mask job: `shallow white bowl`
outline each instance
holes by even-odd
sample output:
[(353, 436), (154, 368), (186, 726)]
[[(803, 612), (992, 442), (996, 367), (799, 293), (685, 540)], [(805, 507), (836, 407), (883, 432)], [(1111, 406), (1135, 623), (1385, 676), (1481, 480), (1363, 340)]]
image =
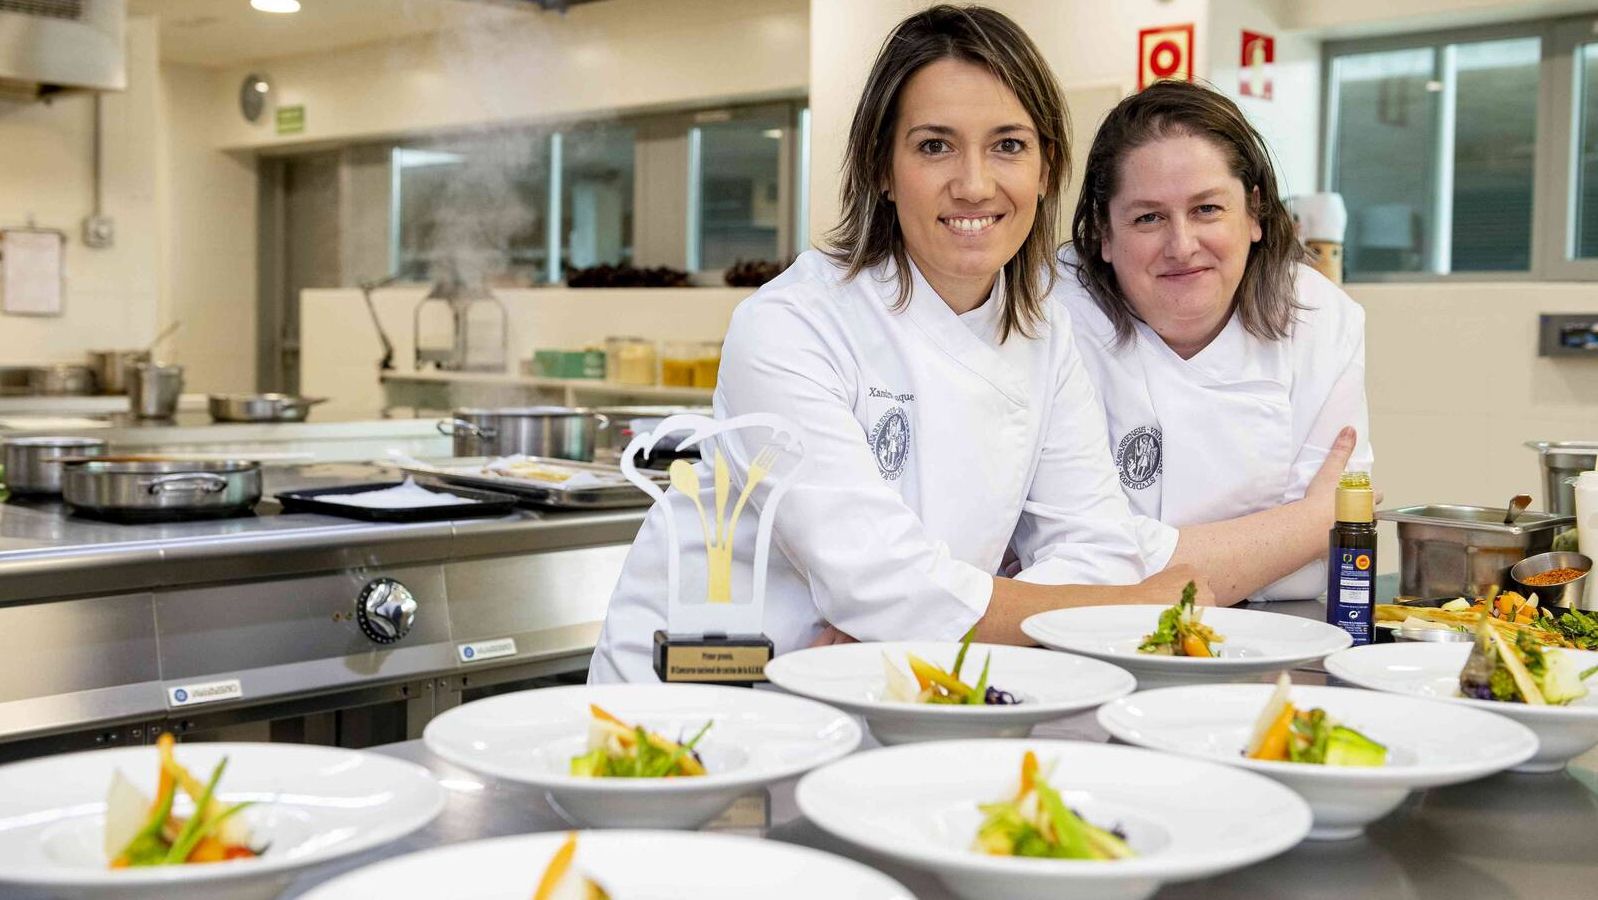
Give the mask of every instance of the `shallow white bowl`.
[(1132, 692), (1136, 680), (1122, 668), (1096, 660), (1044, 650), (1001, 645), (972, 644), (964, 664), (962, 679), (973, 686), (991, 652), (990, 685), (1009, 692), (1023, 702), (1008, 706), (963, 706), (905, 703), (885, 699), (884, 653), (908, 677), (908, 653), (948, 669), (959, 650), (959, 643), (891, 642), (829, 645), (785, 654), (767, 663), (766, 675), (775, 685), (864, 717), (875, 738), (884, 745), (928, 740), (989, 737), (1026, 737), (1035, 725), (1095, 707)]
[(264, 855), (254, 860), (110, 871), (103, 847), (105, 800), (113, 772), (118, 769), (148, 797), (155, 794), (159, 758), (155, 747), (132, 747), (55, 756), (0, 767), (0, 897), (23, 887), (61, 897), (128, 898), (251, 898), (276, 896), (299, 870), (389, 843), (425, 825), (443, 808), (444, 791), (423, 767), (387, 757), (345, 749), (281, 744), (200, 743), (178, 745), (177, 760), (203, 780), (222, 757), (230, 759), (217, 791), (222, 802), (254, 801), (257, 805), (240, 812), (258, 840), (270, 843)]
[(1290, 700), (1300, 709), (1322, 708), (1336, 720), (1389, 747), (1388, 764), (1382, 767), (1341, 767), (1244, 759), (1242, 753), (1257, 717), (1274, 690), (1270, 685), (1192, 685), (1141, 692), (1100, 708), (1098, 722), (1116, 739), (1147, 748), (1210, 759), (1263, 774), (1297, 791), (1310, 805), (1315, 818), (1310, 839), (1339, 839), (1357, 837), (1366, 825), (1394, 810), (1412, 790), (1474, 780), (1523, 763), (1537, 751), (1537, 740), (1529, 729), (1501, 716), (1420, 699), (1345, 688), (1293, 686)]
[[(423, 732), (427, 748), (448, 761), (477, 772), (546, 789), (554, 805), (577, 823), (602, 827), (693, 828), (711, 820), (744, 793), (845, 756), (859, 745), (863, 731), (852, 717), (819, 703), (770, 691), (710, 686), (653, 684), (619, 684), (541, 688), (466, 703), (434, 719)], [(570, 759), (585, 750), (592, 703), (625, 720), (674, 739), (693, 735), (710, 719), (714, 723), (696, 748), (708, 771), (706, 776), (650, 779), (576, 777), (569, 774)]]
[[(1258, 775), (1210, 762), (1127, 747), (1077, 742), (1030, 740), (984, 740), (919, 743), (861, 753), (813, 772), (800, 781), (795, 796), (802, 812), (822, 829), (859, 846), (933, 873), (957, 894), (970, 900), (1062, 898), (1097, 900), (1149, 897), (1165, 882), (1206, 877), (1257, 862), (1289, 849), (1306, 835), (1312, 822), (1309, 807), (1293, 791)], [(1055, 766), (1051, 781), (1071, 807), (1100, 827), (1121, 826), (1138, 858), (1114, 861), (1034, 859), (987, 856), (968, 849), (982, 819), (977, 806), (1015, 793), (1023, 753), (1031, 749), (1045, 768)]]
[[(697, 900), (745, 900), (752, 896), (767, 900), (913, 900), (913, 895), (894, 880), (859, 863), (824, 852), (776, 841), (720, 834), (653, 831), (581, 832), (575, 859), (577, 870), (605, 888), (613, 898), (693, 898)], [(512, 836), (447, 846), (405, 856), (363, 868), (326, 883), (305, 895), (304, 900), (344, 900), (369, 897), (393, 900), (471, 897), (475, 900), (527, 900), (565, 836), (564, 832)]]
[(1220, 607), (1204, 609), (1203, 622), (1225, 638), (1216, 658), (1191, 658), (1138, 653), (1137, 648), (1145, 636), (1155, 631), (1160, 613), (1169, 607), (1150, 605), (1112, 605), (1060, 609), (1034, 615), (1022, 621), (1022, 632), (1045, 646), (1097, 658), (1127, 668), (1136, 678), (1140, 689), (1199, 683), (1254, 681), (1351, 646), (1352, 638), (1340, 628), (1314, 619), (1266, 611)]
[[(1326, 658), (1326, 670), (1336, 678), (1372, 690), (1430, 698), (1490, 711), (1525, 725), (1536, 735), (1540, 746), (1537, 753), (1512, 771), (1538, 773), (1562, 770), (1570, 760), (1598, 744), (1598, 693), (1592, 693), (1568, 706), (1536, 706), (1465, 698), (1458, 693), (1458, 678), (1473, 645), (1397, 642), (1348, 649)], [(1584, 670), (1598, 663), (1598, 652), (1561, 649), (1554, 651), (1573, 655), (1577, 668)]]

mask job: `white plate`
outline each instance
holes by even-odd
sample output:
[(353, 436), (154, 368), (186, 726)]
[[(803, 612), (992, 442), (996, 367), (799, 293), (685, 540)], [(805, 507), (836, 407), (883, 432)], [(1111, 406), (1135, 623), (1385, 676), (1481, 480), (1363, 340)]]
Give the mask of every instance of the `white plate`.
[[(728, 687), (655, 684), (620, 684), (541, 688), (467, 703), (434, 719), (423, 732), (427, 748), (448, 761), (477, 772), (546, 789), (555, 805), (575, 822), (602, 827), (693, 828), (708, 822), (744, 793), (846, 756), (860, 744), (863, 731), (853, 718), (819, 703), (770, 691)], [(620, 718), (671, 738), (693, 735), (709, 720), (714, 723), (696, 748), (709, 772), (706, 776), (650, 779), (576, 777), (569, 774), (570, 758), (585, 752), (592, 703)]]
[[(1399, 642), (1350, 648), (1325, 659), (1327, 672), (1339, 679), (1372, 690), (1432, 698), (1496, 713), (1525, 725), (1538, 737), (1539, 751), (1525, 763), (1512, 769), (1521, 772), (1547, 772), (1561, 770), (1570, 760), (1598, 744), (1598, 693), (1592, 693), (1568, 706), (1532, 706), (1462, 697), (1458, 691), (1458, 678), (1473, 645)], [(1573, 655), (1577, 668), (1583, 671), (1598, 663), (1598, 652), (1562, 649), (1554, 651)], [(1589, 690), (1595, 690), (1594, 682), (1588, 681)]]
[(1338, 721), (1389, 747), (1388, 764), (1381, 767), (1342, 767), (1244, 759), (1242, 753), (1257, 717), (1273, 692), (1273, 686), (1240, 684), (1176, 687), (1138, 693), (1100, 708), (1097, 720), (1114, 738), (1146, 748), (1207, 758), (1263, 774), (1299, 792), (1309, 803), (1315, 818), (1311, 839), (1356, 838), (1367, 824), (1389, 813), (1414, 789), (1466, 782), (1524, 763), (1537, 751), (1537, 740), (1530, 730), (1501, 716), (1424, 700), (1346, 688), (1294, 685), (1290, 697), (1295, 706), (1305, 709), (1321, 708)]
[[(581, 832), (575, 862), (578, 870), (605, 888), (614, 900), (689, 898), (696, 900), (818, 900), (913, 900), (913, 895), (894, 880), (859, 863), (816, 850), (775, 841), (719, 834), (651, 831)], [(523, 835), (466, 843), (420, 852), (360, 869), (327, 883), (305, 895), (304, 900), (347, 900), (351, 898), (486, 900), (528, 900), (550, 859), (567, 836), (563, 832)]]
[(1159, 616), (1168, 607), (1153, 605), (1109, 605), (1059, 609), (1030, 616), (1021, 623), (1024, 634), (1046, 646), (1105, 660), (1128, 669), (1136, 678), (1141, 689), (1198, 683), (1253, 681), (1351, 646), (1352, 638), (1341, 629), (1317, 620), (1282, 613), (1222, 607), (1204, 609), (1203, 622), (1227, 640), (1220, 644), (1218, 658), (1194, 658), (1138, 653), (1137, 646), (1157, 627)]
[(118, 769), (147, 796), (154, 797), (158, 765), (155, 747), (132, 747), (55, 756), (0, 767), (0, 896), (24, 887), (70, 898), (275, 897), (298, 870), (389, 843), (428, 823), (443, 808), (444, 791), (421, 766), (373, 754), (336, 748), (280, 744), (180, 743), (176, 759), (203, 780), (222, 757), (230, 759), (217, 791), (222, 802), (256, 801), (257, 805), (241, 812), (259, 840), (270, 844), (261, 858), (212, 864), (109, 870), (103, 847), (104, 800), (114, 771)]
[[(1120, 746), (1065, 741), (986, 740), (911, 744), (862, 753), (808, 774), (797, 786), (796, 799), (802, 812), (822, 829), (862, 847), (936, 874), (953, 892), (971, 900), (1023, 900), (1068, 897), (1078, 900), (1145, 898), (1164, 882), (1206, 877), (1266, 859), (1297, 845), (1311, 827), (1310, 809), (1294, 792), (1261, 776), (1209, 762)], [(1014, 794), (1024, 750), (1034, 751), (1069, 805), (1092, 822), (1124, 829), (1137, 858), (1114, 861), (1036, 859), (987, 856), (968, 849), (982, 818), (977, 806)]]
[(988, 737), (1026, 737), (1034, 725), (1090, 709), (1132, 692), (1136, 682), (1125, 670), (1100, 661), (1043, 650), (1002, 645), (972, 644), (962, 670), (964, 682), (974, 685), (990, 652), (992, 660), (988, 684), (1014, 694), (1022, 703), (1006, 706), (964, 706), (905, 703), (885, 699), (884, 653), (909, 678), (907, 655), (912, 653), (938, 666), (950, 667), (959, 650), (959, 643), (900, 642), (829, 645), (785, 654), (767, 663), (766, 675), (775, 685), (864, 717), (877, 740), (886, 745), (927, 740)]

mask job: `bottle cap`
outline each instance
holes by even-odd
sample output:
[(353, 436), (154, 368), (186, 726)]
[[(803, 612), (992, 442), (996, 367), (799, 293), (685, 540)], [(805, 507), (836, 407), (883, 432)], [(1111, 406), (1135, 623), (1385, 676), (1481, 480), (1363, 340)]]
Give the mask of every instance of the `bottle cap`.
[(1369, 523), (1374, 521), (1374, 496), (1369, 473), (1356, 471), (1342, 473), (1336, 492), (1335, 507), (1336, 521), (1347, 523)]

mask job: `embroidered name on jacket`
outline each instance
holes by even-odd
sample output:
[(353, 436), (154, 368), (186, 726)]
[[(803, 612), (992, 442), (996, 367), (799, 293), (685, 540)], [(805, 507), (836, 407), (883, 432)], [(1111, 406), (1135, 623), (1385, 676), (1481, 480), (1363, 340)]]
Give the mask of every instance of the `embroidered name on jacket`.
[(1118, 444), (1115, 457), (1121, 483), (1128, 489), (1141, 490), (1154, 484), (1162, 470), (1162, 434), (1157, 426), (1140, 426), (1127, 433)]
[(902, 474), (910, 453), (911, 430), (908, 416), (903, 407), (895, 406), (882, 415), (873, 427), (869, 435), (869, 443), (882, 477), (887, 480), (895, 480)]

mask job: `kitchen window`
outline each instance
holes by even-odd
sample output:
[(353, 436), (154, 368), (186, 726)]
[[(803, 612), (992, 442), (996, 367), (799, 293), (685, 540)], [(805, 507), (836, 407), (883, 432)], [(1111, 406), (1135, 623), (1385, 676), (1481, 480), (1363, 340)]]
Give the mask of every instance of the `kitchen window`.
[(785, 261), (798, 253), (801, 235), (807, 234), (804, 173), (798, 162), (807, 157), (808, 120), (802, 103), (772, 103), (755, 106), (672, 113), (404, 142), (392, 149), (392, 191), (389, 200), (393, 270), (414, 281), (432, 280), (442, 264), (466, 265), (523, 283), (558, 283), (572, 270), (604, 265), (666, 266), (692, 272), (697, 283), (720, 283), (721, 270), (741, 260)]
[(1323, 184), (1343, 195), (1349, 215), (1344, 268), (1349, 281), (1432, 279), (1598, 279), (1598, 39), (1592, 16), (1579, 19), (1331, 43), (1325, 49), (1325, 144)]

